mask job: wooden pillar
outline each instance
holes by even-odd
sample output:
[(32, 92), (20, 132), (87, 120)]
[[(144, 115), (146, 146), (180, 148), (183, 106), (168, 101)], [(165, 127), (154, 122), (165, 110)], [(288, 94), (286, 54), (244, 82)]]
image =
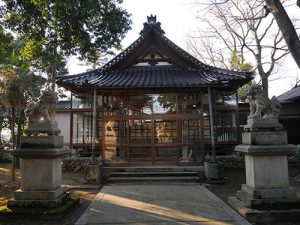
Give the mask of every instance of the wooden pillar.
[(236, 91), (235, 95), (236, 93), (236, 131), (237, 141), (240, 145), (240, 122), (239, 112), (238, 97), (238, 92)]
[[(176, 140), (177, 138), (176, 144), (177, 142), (176, 147), (176, 160), (177, 160), (176, 164), (179, 165), (180, 160), (179, 139), (180, 141), (179, 136), (180, 138), (179, 132), (181, 132), (181, 138), (182, 136), (182, 126), (180, 130), (179, 128), (179, 124), (181, 122), (182, 124), (182, 120), (179, 120), (179, 107), (178, 94), (176, 94), (176, 104), (175, 102), (176, 108)], [(183, 143), (182, 141), (182, 137), (181, 139), (181, 147)]]
[(96, 114), (96, 98), (97, 94), (96, 93), (96, 89), (94, 89), (93, 92), (93, 116), (92, 120), (93, 118), (92, 129), (92, 164), (95, 164), (96, 162), (95, 155), (95, 151), (96, 135), (96, 119), (97, 121)]
[[(73, 93), (71, 93), (71, 98), (70, 113), (70, 136), (69, 143), (70, 141), (69, 146), (71, 150), (73, 147)], [(78, 157), (78, 153), (77, 151), (77, 155)]]
[(151, 122), (152, 126), (151, 133), (151, 142), (152, 158), (152, 165), (154, 165), (155, 160), (157, 151), (155, 147), (155, 119), (152, 119)]
[(102, 143), (101, 142), (102, 146), (101, 149), (103, 150), (101, 151), (102, 161), (105, 160), (105, 144), (104, 146), (105, 140), (104, 141), (105, 137), (105, 127), (104, 112), (105, 111), (104, 102), (105, 98), (104, 100), (105, 97), (103, 92), (102, 95), (102, 111), (101, 109), (102, 115), (102, 119), (101, 117), (102, 123), (102, 139), (101, 137)]
[(203, 105), (204, 99), (204, 94), (202, 90), (200, 93), (201, 104), (200, 121), (200, 134), (201, 153), (202, 160), (204, 163), (205, 153), (205, 146), (204, 129), (204, 103)]
[(212, 159), (215, 163), (216, 159), (215, 148), (215, 144), (214, 127), (213, 117), (212, 100), (212, 95), (210, 86), (208, 86), (208, 93), (209, 107), (210, 123), (210, 131), (211, 137), (212, 153)]

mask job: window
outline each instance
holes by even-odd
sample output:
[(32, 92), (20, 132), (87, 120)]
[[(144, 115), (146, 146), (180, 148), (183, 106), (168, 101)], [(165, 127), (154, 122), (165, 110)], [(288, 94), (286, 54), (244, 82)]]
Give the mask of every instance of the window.
[(89, 112), (81, 112), (79, 113), (73, 113), (73, 143), (91, 143), (92, 141), (92, 114)]

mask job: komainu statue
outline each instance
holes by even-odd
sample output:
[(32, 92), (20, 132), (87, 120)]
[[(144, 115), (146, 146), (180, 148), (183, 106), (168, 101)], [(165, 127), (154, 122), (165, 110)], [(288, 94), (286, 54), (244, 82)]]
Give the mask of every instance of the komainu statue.
[(55, 122), (55, 114), (56, 106), (58, 99), (57, 95), (54, 91), (47, 90), (42, 93), (42, 94), (37, 102), (32, 102), (32, 103), (28, 105), (25, 112), (28, 117), (29, 121), (29, 123), (40, 123), (44, 122), (48, 123)]
[(260, 85), (252, 85), (252, 86), (248, 88), (247, 93), (248, 98), (250, 107), (250, 114), (248, 118), (249, 119), (270, 118), (278, 118), (280, 111), (281, 105), (280, 103), (276, 98), (274, 95), (270, 100), (266, 93), (262, 90), (262, 86)]
[(47, 90), (42, 93), (37, 102), (33, 102), (26, 107), (25, 113), (29, 120), (28, 127), (25, 132), (29, 135), (40, 133), (46, 133), (50, 135), (55, 135), (59, 134), (60, 131), (57, 126), (57, 122), (55, 121), (55, 117), (56, 105), (58, 100), (57, 93), (53, 91), (49, 90)]

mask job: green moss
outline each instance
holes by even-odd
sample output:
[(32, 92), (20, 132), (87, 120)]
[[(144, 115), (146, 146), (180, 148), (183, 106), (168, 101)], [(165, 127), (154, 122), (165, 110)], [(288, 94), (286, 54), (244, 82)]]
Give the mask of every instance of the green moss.
[(0, 204), (6, 204), (8, 199), (4, 197), (1, 197), (0, 200)]
[(70, 198), (61, 205), (59, 207), (55, 208), (54, 212), (55, 214), (59, 214), (63, 213), (70, 208), (75, 204), (79, 203), (79, 200), (81, 199), (72, 197)]
[(7, 214), (5, 213), (12, 214), (18, 214), (37, 215), (57, 215), (62, 214), (64, 213), (74, 205), (78, 203), (79, 203), (79, 198), (71, 197), (70, 197), (59, 206), (55, 208), (49, 208), (43, 207), (45, 208), (37, 207), (12, 207), (8, 208), (7, 205), (7, 204), (1, 207), (0, 208), (0, 214)]
[(0, 198), (0, 211), (1, 213), (1, 209), (5, 206), (6, 207), (8, 199), (6, 198)]
[(0, 209), (0, 214), (3, 213), (10, 213), (11, 211), (11, 209), (7, 208), (7, 205), (3, 205), (5, 206), (1, 206)]

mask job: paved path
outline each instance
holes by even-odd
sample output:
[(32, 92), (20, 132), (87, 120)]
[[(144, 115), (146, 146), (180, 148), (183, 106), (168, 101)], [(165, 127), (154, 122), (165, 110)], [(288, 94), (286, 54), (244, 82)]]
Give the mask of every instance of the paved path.
[(192, 224), (219, 225), (251, 225), (247, 221), (211, 192), (203, 186), (197, 185), (170, 185), (151, 184), (149, 185), (121, 185), (105, 186), (99, 193), (84, 213), (76, 223), (78, 225), (115, 224), (149, 224), (154, 225), (159, 224), (166, 225), (181, 224), (179, 225)]

